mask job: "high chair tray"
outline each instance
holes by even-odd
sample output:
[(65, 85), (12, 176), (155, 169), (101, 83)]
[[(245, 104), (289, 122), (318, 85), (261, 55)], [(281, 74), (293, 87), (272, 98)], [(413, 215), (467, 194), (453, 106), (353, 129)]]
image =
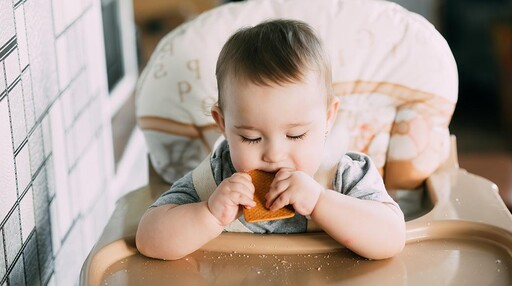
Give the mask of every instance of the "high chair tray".
[(360, 257), (344, 248), (324, 233), (314, 233), (287, 235), (267, 235), (232, 233), (224, 233), (201, 249), (182, 259), (175, 261), (165, 261), (147, 258), (138, 253), (134, 241), (134, 234), (141, 215), (154, 198), (153, 194), (159, 186), (147, 187), (128, 194), (119, 201), (116, 209), (103, 234), (84, 264), (81, 275), (80, 285), (297, 285), (510, 285), (512, 281), (512, 216), (498, 195), (496, 186), (489, 181), (456, 168), (437, 172), (427, 180), (424, 210), (420, 216), (407, 221), (407, 244), (402, 253), (390, 259), (374, 261)]

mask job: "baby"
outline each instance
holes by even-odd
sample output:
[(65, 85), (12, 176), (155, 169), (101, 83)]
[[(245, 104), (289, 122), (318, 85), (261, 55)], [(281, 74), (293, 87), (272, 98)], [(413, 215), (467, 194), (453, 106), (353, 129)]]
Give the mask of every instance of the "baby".
[[(384, 259), (399, 253), (405, 245), (405, 225), (403, 213), (387, 193), (381, 177), (369, 157), (363, 154), (348, 152), (343, 156), (327, 181), (320, 180), (318, 174), (325, 149), (325, 142), (336, 117), (339, 103), (333, 94), (330, 65), (318, 38), (306, 23), (290, 20), (274, 20), (237, 31), (225, 44), (219, 56), (216, 71), (219, 97), (218, 102), (211, 110), (212, 116), (226, 140), (219, 145), (210, 158), (211, 168), (217, 187), (207, 200), (201, 201), (194, 187), (191, 172), (180, 179), (149, 208), (141, 219), (136, 236), (136, 243), (140, 252), (147, 256), (165, 259), (179, 259), (195, 251), (221, 233), (234, 221), (238, 221), (253, 233), (299, 233), (307, 231), (308, 219), (312, 221), (335, 240), (360, 255), (372, 259)], [(292, 205), (297, 214), (292, 218), (267, 222), (247, 223), (242, 216), (242, 209), (254, 207), (254, 186), (247, 172), (254, 169), (276, 173), (266, 198), (266, 208), (276, 210), (288, 205)]]

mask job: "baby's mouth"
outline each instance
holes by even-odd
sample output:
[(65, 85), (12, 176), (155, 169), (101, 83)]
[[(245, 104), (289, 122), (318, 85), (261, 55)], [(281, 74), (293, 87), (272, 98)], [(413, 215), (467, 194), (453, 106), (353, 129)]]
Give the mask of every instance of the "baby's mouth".
[(285, 169), (293, 169), (289, 167), (280, 167), (276, 168), (262, 168), (257, 170), (263, 171), (268, 173), (272, 173), (275, 174), (279, 172), (280, 170)]
[(254, 169), (260, 171), (267, 173), (274, 174), (278, 172), (280, 170), (278, 169), (274, 170), (268, 169)]

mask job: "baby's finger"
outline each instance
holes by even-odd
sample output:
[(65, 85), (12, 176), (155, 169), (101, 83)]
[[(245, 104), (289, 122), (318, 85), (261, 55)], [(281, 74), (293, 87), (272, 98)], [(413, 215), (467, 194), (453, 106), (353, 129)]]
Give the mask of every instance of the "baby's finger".
[(229, 179), (228, 177), (229, 182), (233, 183), (237, 183), (242, 185), (246, 187), (249, 192), (253, 194), (254, 192), (254, 186), (252, 182), (252, 178), (246, 173), (234, 173)]
[(265, 196), (266, 202), (265, 206), (270, 209), (270, 206), (274, 204), (274, 200), (275, 200), (285, 192), (289, 187), (289, 181), (287, 180), (281, 180), (283, 181), (278, 181), (273, 183), (269, 191)]
[(276, 174), (272, 183), (273, 184), (288, 179), (292, 175), (293, 169), (287, 168), (281, 168)]
[(239, 197), (243, 197), (244, 196), (250, 199), (251, 200), (253, 200), (254, 194), (254, 188), (252, 185), (248, 185), (242, 182), (236, 182), (230, 181), (228, 185), (227, 191), (226, 193), (230, 200), (234, 203), (239, 204), (240, 200)]
[(247, 207), (254, 207), (256, 204), (257, 203), (253, 200), (252, 195), (248, 196), (248, 195), (242, 192), (237, 191), (233, 191), (229, 196), (230, 200), (235, 204), (237, 205), (241, 205)]
[(250, 182), (252, 182), (252, 179), (249, 174), (242, 172), (238, 172), (234, 173), (231, 177), (232, 178), (239, 178), (247, 180)]
[(280, 194), (280, 196), (276, 198), (273, 202), (268, 208), (272, 211), (274, 211), (282, 208), (290, 204), (290, 197), (289, 192), (284, 192)]
[(238, 192), (247, 196), (251, 198), (254, 196), (254, 185), (249, 181), (241, 176), (233, 176), (223, 181), (223, 183), (226, 187), (225, 191), (229, 193)]

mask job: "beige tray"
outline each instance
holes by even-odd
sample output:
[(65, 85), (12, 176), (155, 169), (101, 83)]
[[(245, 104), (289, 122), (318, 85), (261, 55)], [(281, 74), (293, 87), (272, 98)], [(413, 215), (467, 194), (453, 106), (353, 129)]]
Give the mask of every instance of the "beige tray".
[(80, 285), (327, 285), (512, 285), (512, 216), (499, 195), (496, 184), (458, 168), (455, 150), (448, 163), (427, 180), (424, 193), (407, 191), (392, 193), (406, 214), (407, 226), (407, 243), (403, 252), (391, 259), (374, 261), (362, 258), (347, 250), (323, 232), (287, 235), (264, 235), (258, 234), (224, 233), (187, 257), (176, 261), (164, 261), (147, 258), (138, 253), (133, 239), (141, 216), (147, 208), (168, 186), (157, 180), (154, 172), (150, 174), (150, 185), (130, 193), (120, 199), (104, 231), (83, 265), (80, 278)]

